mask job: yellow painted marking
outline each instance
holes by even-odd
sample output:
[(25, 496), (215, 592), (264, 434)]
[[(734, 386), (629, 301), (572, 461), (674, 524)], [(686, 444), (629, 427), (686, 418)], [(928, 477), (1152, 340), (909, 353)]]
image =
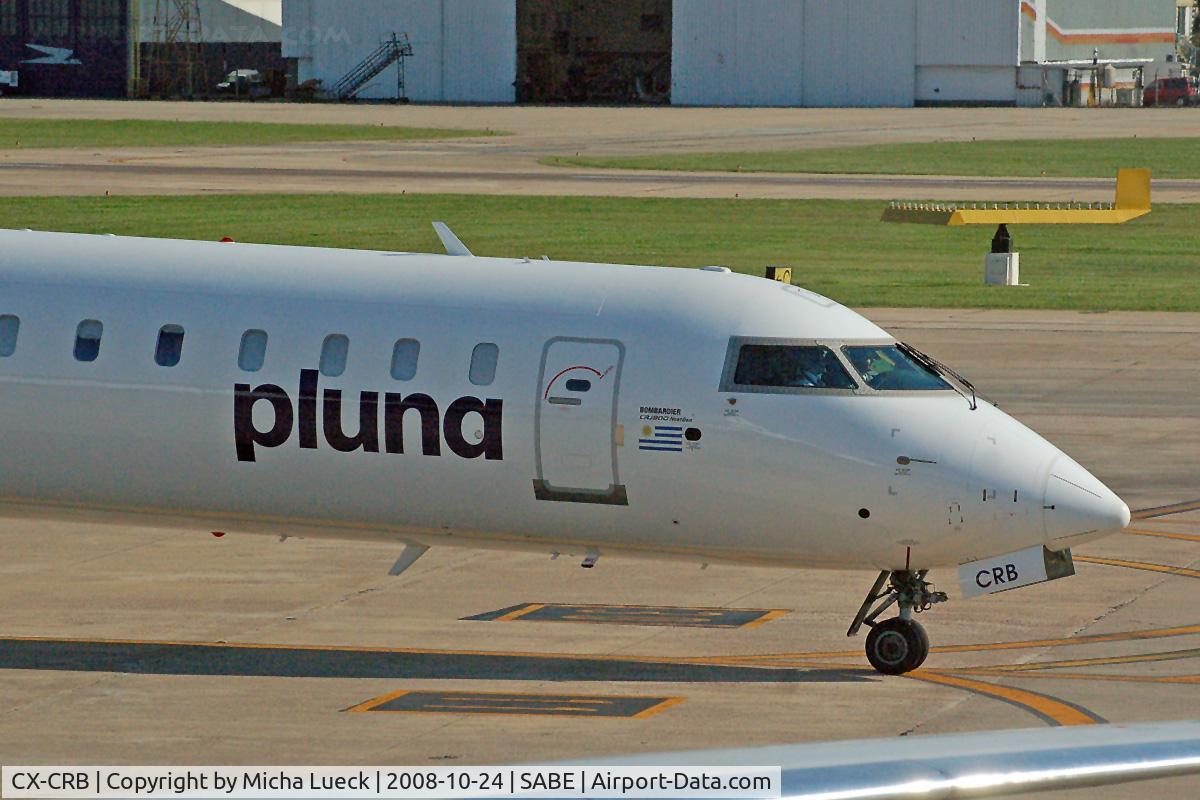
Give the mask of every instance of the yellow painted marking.
[[(509, 716), (548, 716), (548, 711), (584, 715), (589, 714), (600, 715), (600, 706), (630, 700), (658, 699), (628, 695), (598, 697), (509, 692), (431, 692), (445, 697), (417, 708), (383, 709), (379, 707), (395, 699), (414, 693), (414, 690), (399, 690), (364, 702), (345, 711), (357, 713), (376, 711), (394, 713), (497, 713)], [(662, 699), (654, 705), (628, 716), (614, 718), (644, 719), (683, 702), (685, 697), (676, 696)], [(520, 698), (528, 698), (528, 703), (522, 704)]]
[(743, 625), (742, 628), (746, 629), (759, 627), (769, 622), (782, 617), (790, 612), (786, 609), (775, 609), (769, 611), (765, 614), (757, 619)]
[(974, 673), (983, 671), (1001, 673), (1029, 672), (1065, 668), (1166, 661), (1186, 659), (1200, 657), (1200, 648), (1166, 652), (1092, 658), (993, 666), (978, 668), (965, 668), (954, 671)]
[(515, 610), (499, 617), (494, 620), (498, 622), (505, 622), (512, 621), (544, 608), (545, 604), (534, 603)]
[(683, 697), (673, 697), (665, 699), (658, 704), (635, 714), (630, 718), (638, 719), (642, 719), (659, 713), (669, 708), (673, 707), (682, 703), (686, 699)]
[(410, 693), (410, 690), (399, 690), (366, 701), (348, 709), (347, 712), (357, 713), (370, 711), (375, 707)]
[(734, 609), (715, 607), (655, 607), (621, 604), (548, 604), (535, 604), (517, 609), (493, 620), (500, 622), (512, 621), (546, 608), (569, 610), (555, 616), (538, 619), (542, 622), (565, 622), (640, 625), (645, 624), (662, 624), (664, 620), (681, 625), (723, 627), (735, 627), (724, 623), (713, 625), (713, 620), (722, 618), (731, 613), (743, 614), (749, 612), (761, 613), (760, 617), (736, 627), (754, 628), (790, 613), (790, 609)]
[(1062, 726), (1079, 726), (1096, 724), (1097, 720), (1078, 708), (1052, 697), (1032, 692), (932, 671), (916, 670), (905, 675), (905, 677), (967, 690), (1006, 701), (1032, 712)]
[[(1184, 685), (1200, 685), (1200, 675), (1164, 676), (1155, 676), (1120, 674), (1056, 672), (1037, 672), (1007, 673), (980, 669), (971, 671), (970, 675), (998, 677), (1085, 681), (1145, 683)], [(951, 670), (938, 670), (947, 674), (960, 674), (962, 670), (949, 669)]]
[(1143, 520), (1155, 517), (1159, 517), (1184, 513), (1192, 511), (1200, 510), (1200, 499), (1178, 503), (1133, 511), (1130, 517), (1134, 520)]
[(1155, 531), (1140, 529), (1128, 528), (1123, 532), (1128, 535), (1143, 536), (1178, 540), (1196, 542), (1200, 542), (1200, 535), (1178, 533), (1167, 531)]
[[(941, 646), (931, 648), (931, 652), (945, 654), (1017, 649), (1027, 649), (1154, 639), (1200, 634), (1200, 624), (1176, 627), (1123, 632), (1110, 634), (1095, 634), (1068, 638)], [(741, 664), (800, 661), (855, 657), (861, 654), (859, 650), (854, 651), (771, 654), (721, 657), (717, 659), (690, 659)]]
[[(367, 653), (502, 656), (548, 659), (587, 660), (673, 664), (716, 664), (746, 666), (766, 666), (771, 662), (855, 658), (861, 655), (861, 650), (826, 652), (684, 657), (668, 658), (651, 656), (532, 652), (522, 651), (429, 648), (404, 648), (369, 646), (288, 644), (137, 639), (27, 636), (3, 636), (3, 640), (29, 642), (195, 647), (219, 649), (243, 649), (321, 651)], [(1070, 638), (943, 646), (931, 648), (933, 653), (959, 653), (1014, 649), (1024, 649), (1164, 638), (1200, 634), (1200, 624), (1176, 627), (1091, 635)]]
[(1074, 556), (1073, 561), (1079, 562), (1127, 568), (1175, 575), (1194, 578), (1200, 578), (1200, 570), (1159, 564), (1086, 556)]
[(1200, 519), (1190, 516), (1186, 519), (1181, 519), (1169, 517), (1147, 518), (1135, 521), (1141, 525), (1164, 526), (1178, 526), (1182, 525), (1193, 526), (1200, 523)]

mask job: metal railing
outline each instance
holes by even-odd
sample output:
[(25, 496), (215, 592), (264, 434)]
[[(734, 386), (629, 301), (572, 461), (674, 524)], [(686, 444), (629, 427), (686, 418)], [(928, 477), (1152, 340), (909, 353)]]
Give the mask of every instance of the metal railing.
[(400, 62), (397, 83), (397, 99), (403, 98), (404, 78), (403, 59), (414, 54), (406, 32), (398, 35), (393, 33), (389, 39), (383, 41), (377, 49), (340, 79), (331, 87), (330, 92), (335, 99), (344, 101), (354, 98), (365, 85), (394, 63)]

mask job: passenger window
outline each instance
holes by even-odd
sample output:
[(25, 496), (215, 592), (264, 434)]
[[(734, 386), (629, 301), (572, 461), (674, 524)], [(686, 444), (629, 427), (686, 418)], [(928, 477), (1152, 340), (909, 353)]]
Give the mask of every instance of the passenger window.
[(165, 325), (160, 329), (155, 352), (155, 361), (159, 366), (170, 367), (177, 365), (181, 358), (184, 335), (183, 327), (176, 325)]
[(0, 315), (0, 357), (9, 357), (14, 354), (16, 347), (20, 324), (19, 318), (13, 315)]
[(239, 348), (238, 365), (242, 371), (253, 372), (260, 370), (264, 363), (268, 340), (268, 336), (265, 331), (257, 329), (251, 329), (244, 332)]
[(566, 390), (574, 392), (586, 392), (590, 390), (591, 386), (591, 381), (584, 379), (570, 379), (566, 381)]
[(898, 347), (893, 345), (881, 346), (848, 346), (843, 349), (851, 363), (870, 387), (877, 390), (948, 390), (953, 388), (930, 369), (917, 362)]
[(735, 385), (783, 388), (856, 389), (856, 384), (835, 354), (827, 347), (816, 345), (774, 345), (746, 344), (741, 347), (733, 380)]
[(329, 377), (338, 377), (344, 373), (347, 361), (349, 342), (345, 335), (337, 334), (331, 334), (325, 338), (322, 349), (319, 368), (322, 375)]
[(498, 346), (493, 343), (480, 343), (473, 349), (469, 373), (470, 382), (474, 385), (483, 386), (489, 385), (494, 382), (498, 360)]
[(84, 320), (78, 324), (74, 348), (74, 358), (81, 362), (91, 362), (96, 360), (99, 352), (103, 328), (102, 322), (94, 320)]
[(409, 381), (415, 376), (417, 370), (420, 348), (420, 343), (413, 339), (399, 339), (394, 346), (391, 364), (391, 375), (394, 380)]

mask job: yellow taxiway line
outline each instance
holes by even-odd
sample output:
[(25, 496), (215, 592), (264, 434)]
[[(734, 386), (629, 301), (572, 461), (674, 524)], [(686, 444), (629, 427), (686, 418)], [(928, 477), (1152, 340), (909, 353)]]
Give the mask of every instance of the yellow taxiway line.
[(1154, 653), (1063, 660), (1050, 662), (1033, 662), (1018, 664), (981, 667), (968, 667), (949, 671), (960, 673), (980, 674), (985, 673), (1008, 674), (1060, 669), (1064, 668), (1102, 666), (1136, 663), (1156, 662), (1187, 659), (1200, 657), (1200, 647), (1182, 650)]
[(935, 671), (920, 669), (905, 675), (905, 677), (930, 683), (953, 687), (1007, 702), (1030, 712), (1053, 725), (1062, 726), (1080, 726), (1101, 723), (1103, 719), (1080, 707), (1057, 698), (1035, 692), (970, 679)]
[(1185, 541), (1196, 542), (1200, 543), (1200, 535), (1178, 533), (1167, 531), (1160, 531), (1132, 528), (1128, 528), (1123, 532), (1127, 535), (1153, 537)]
[[(1200, 623), (1186, 626), (1123, 632), (1110, 634), (1093, 634), (1069, 638), (1030, 640), (1007, 642), (939, 646), (931, 648), (931, 653), (945, 654), (1042, 648), (1155, 639), (1191, 635), (1200, 635)], [(817, 660), (856, 657), (860, 655), (860, 650), (831, 652), (789, 653), (716, 657), (723, 662), (748, 664), (762, 662)], [(712, 661), (710, 657), (696, 660)]]
[(1073, 561), (1078, 562), (1111, 566), (1162, 573), (1193, 578), (1200, 578), (1200, 570), (1153, 563), (1087, 556), (1074, 556)]
[(1140, 509), (1132, 512), (1131, 517), (1134, 520), (1142, 520), (1200, 510), (1200, 499), (1144, 509)]

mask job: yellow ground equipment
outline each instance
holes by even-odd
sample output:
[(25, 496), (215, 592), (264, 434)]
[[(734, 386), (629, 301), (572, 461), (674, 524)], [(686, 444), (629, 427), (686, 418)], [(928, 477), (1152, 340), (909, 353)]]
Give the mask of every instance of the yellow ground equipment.
[(1114, 203), (940, 203), (892, 202), (885, 210), (880, 221), (953, 226), (968, 225), (996, 225), (997, 229), (992, 241), (992, 249), (985, 259), (985, 283), (1001, 285), (1019, 285), (1019, 253), (1012, 252), (1012, 240), (1007, 228), (1009, 224), (1120, 224), (1151, 213), (1150, 169), (1118, 169)]
[(1120, 224), (1150, 213), (1150, 169), (1119, 169), (1117, 176), (1115, 200), (1112, 204), (1096, 203), (922, 203), (894, 202), (884, 211), (882, 221), (956, 226), (975, 224), (999, 225), (1020, 224)]

